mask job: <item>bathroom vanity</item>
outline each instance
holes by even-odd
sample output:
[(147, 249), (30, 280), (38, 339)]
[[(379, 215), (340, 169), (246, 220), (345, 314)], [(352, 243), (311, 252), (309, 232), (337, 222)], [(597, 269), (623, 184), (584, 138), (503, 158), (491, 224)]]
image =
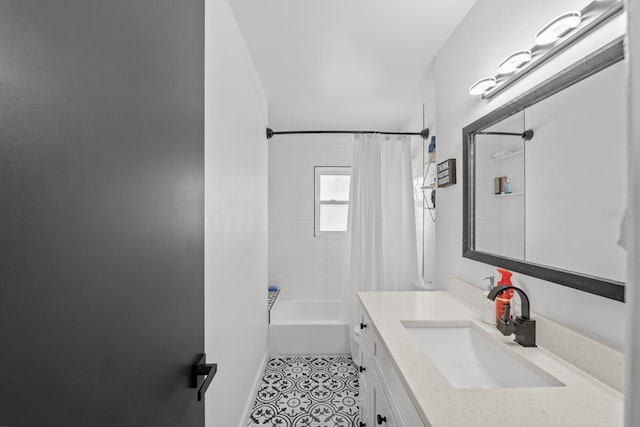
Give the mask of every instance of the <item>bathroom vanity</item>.
[[(515, 343), (512, 337), (505, 337), (495, 328), (480, 322), (480, 312), (472, 305), (467, 305), (451, 292), (359, 292), (361, 330), (360, 405), (362, 425), (371, 426), (496, 426), (500, 425), (523, 426), (609, 426), (623, 425), (623, 394), (586, 373), (543, 347), (525, 348)], [(546, 329), (541, 332), (541, 340), (553, 332)]]

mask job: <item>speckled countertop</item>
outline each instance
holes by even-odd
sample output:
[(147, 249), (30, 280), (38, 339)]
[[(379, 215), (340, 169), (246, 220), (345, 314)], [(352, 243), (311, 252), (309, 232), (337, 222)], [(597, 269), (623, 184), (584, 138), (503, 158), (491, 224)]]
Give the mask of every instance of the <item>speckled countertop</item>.
[[(513, 337), (504, 337), (495, 328), (480, 322), (479, 313), (462, 304), (445, 291), (431, 292), (360, 292), (359, 297), (385, 347), (389, 354), (408, 393), (424, 423), (435, 427), (462, 426), (515, 426), (551, 427), (556, 426), (623, 426), (623, 395), (556, 356), (543, 348), (525, 348), (513, 342)], [(490, 334), (492, 339), (501, 342), (566, 385), (558, 387), (511, 388), (493, 389), (457, 389), (451, 386), (428, 357), (411, 338), (400, 321), (461, 321), (472, 321)]]

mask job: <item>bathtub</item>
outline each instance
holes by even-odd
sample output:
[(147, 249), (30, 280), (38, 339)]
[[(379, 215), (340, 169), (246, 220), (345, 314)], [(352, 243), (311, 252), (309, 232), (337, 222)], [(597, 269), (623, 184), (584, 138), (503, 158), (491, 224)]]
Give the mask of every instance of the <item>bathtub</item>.
[(346, 354), (350, 353), (348, 325), (342, 318), (342, 300), (297, 300), (277, 299), (271, 310), (271, 322), (269, 326), (269, 350), (271, 356), (299, 354)]

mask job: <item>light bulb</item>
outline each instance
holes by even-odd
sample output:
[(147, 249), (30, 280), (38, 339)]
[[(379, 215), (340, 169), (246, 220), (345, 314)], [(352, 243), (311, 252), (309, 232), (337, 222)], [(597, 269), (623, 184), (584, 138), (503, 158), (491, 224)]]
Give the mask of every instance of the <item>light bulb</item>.
[(478, 95), (482, 94), (497, 85), (497, 80), (493, 77), (488, 77), (479, 80), (472, 85), (469, 90), (469, 95)]
[(497, 69), (498, 73), (503, 74), (507, 74), (511, 73), (515, 71), (531, 60), (532, 56), (531, 52), (528, 50), (522, 50), (514, 53), (510, 55), (500, 63)]
[(557, 17), (535, 34), (535, 44), (541, 46), (550, 44), (562, 37), (572, 30), (579, 26), (581, 19), (581, 12), (568, 12)]

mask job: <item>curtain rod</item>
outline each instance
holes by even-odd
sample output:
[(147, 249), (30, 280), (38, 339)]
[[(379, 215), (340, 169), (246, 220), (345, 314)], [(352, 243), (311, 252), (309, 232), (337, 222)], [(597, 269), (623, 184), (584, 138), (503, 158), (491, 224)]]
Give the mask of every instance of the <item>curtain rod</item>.
[(532, 129), (528, 129), (521, 133), (507, 132), (478, 132), (475, 134), (486, 135), (492, 135), (513, 136), (519, 136), (525, 140), (527, 141), (532, 139), (534, 135), (534, 131)]
[(420, 136), (424, 139), (428, 139), (430, 131), (427, 127), (420, 132), (390, 132), (368, 131), (320, 131), (316, 130), (308, 131), (274, 131), (270, 128), (266, 128), (266, 135), (267, 139), (271, 139), (274, 135), (295, 134), (361, 134), (374, 133), (388, 135), (411, 135)]

